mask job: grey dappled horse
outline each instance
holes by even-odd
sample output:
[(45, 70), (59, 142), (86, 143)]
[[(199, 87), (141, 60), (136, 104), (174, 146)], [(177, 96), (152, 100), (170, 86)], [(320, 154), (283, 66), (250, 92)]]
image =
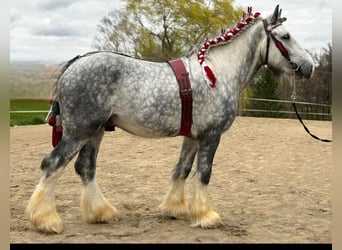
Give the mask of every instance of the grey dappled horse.
[[(78, 156), (75, 165), (76, 173), (80, 176), (84, 187), (81, 197), (81, 206), (84, 220), (89, 223), (110, 222), (118, 218), (118, 212), (103, 196), (95, 179), (96, 160), (101, 140), (106, 126), (115, 126), (135, 135), (145, 137), (172, 137), (180, 135), (181, 103), (178, 84), (171, 67), (167, 62), (153, 62), (141, 60), (111, 52), (99, 52), (80, 57), (65, 64), (58, 76), (54, 97), (59, 103), (63, 129), (63, 137), (56, 147), (42, 160), (41, 167), (43, 174), (29, 201), (26, 211), (32, 224), (38, 231), (60, 233), (63, 229), (62, 221), (56, 210), (54, 189), (64, 168), (78, 152)], [(168, 216), (178, 218), (190, 217), (192, 227), (213, 228), (222, 225), (223, 221), (210, 205), (207, 188), (210, 180), (214, 156), (222, 135), (232, 124), (236, 115), (239, 94), (249, 82), (258, 69), (266, 64), (274, 71), (292, 74), (294, 70), (298, 77), (311, 78), (314, 69), (313, 61), (309, 54), (299, 45), (282, 24), (287, 19), (281, 17), (281, 11), (277, 5), (273, 14), (264, 19), (259, 15), (250, 13), (230, 34), (221, 34), (221, 39), (211, 40), (211, 45), (201, 52), (188, 54), (181, 57), (189, 74), (192, 91), (193, 104), (191, 133), (184, 137), (181, 153), (172, 175), (170, 188), (159, 208)], [(197, 153), (197, 167), (195, 175), (195, 190), (192, 202), (189, 207), (185, 199), (184, 186), (191, 169)], [(203, 61), (212, 71), (216, 79), (215, 87), (208, 87), (202, 65)]]

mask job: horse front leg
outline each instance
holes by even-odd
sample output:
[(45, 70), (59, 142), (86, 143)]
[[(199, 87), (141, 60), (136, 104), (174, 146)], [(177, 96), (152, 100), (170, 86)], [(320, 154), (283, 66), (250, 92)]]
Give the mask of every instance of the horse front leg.
[(197, 158), (197, 168), (195, 182), (195, 190), (192, 205), (190, 212), (191, 223), (191, 227), (211, 228), (215, 228), (219, 226), (224, 225), (218, 213), (214, 211), (210, 203), (208, 193), (208, 185), (210, 180), (212, 169), (212, 165), (215, 153), (220, 140), (220, 135), (213, 133), (214, 134), (210, 134), (200, 139), (199, 144), (199, 148)]
[(189, 209), (185, 197), (184, 188), (186, 179), (190, 173), (197, 150), (198, 145), (198, 141), (187, 137), (184, 137), (181, 153), (177, 164), (173, 171), (169, 190), (166, 195), (161, 205), (159, 206), (166, 216), (174, 218), (183, 218), (189, 216)]

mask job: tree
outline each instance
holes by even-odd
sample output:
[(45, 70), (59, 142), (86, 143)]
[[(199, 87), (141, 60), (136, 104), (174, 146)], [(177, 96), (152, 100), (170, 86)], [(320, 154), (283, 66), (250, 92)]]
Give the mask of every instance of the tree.
[(320, 52), (312, 55), (316, 63), (315, 71), (313, 77), (306, 81), (302, 82), (299, 89), (301, 97), (306, 101), (310, 102), (328, 104), (332, 104), (332, 91), (331, 93), (332, 87), (332, 45), (328, 43), (327, 47), (323, 47)]
[[(279, 100), (280, 95), (279, 88), (279, 83), (273, 76), (272, 72), (267, 68), (261, 68), (257, 73), (255, 77), (253, 78), (251, 83), (247, 89), (249, 98), (254, 98), (274, 100)], [(252, 116), (273, 117), (282, 117), (282, 113), (274, 112), (268, 112), (271, 111), (278, 111), (283, 109), (282, 103), (271, 101), (262, 101), (256, 100), (254, 101), (250, 101), (247, 103), (248, 109), (263, 110), (270, 110), (267, 112), (248, 112), (248, 114)]]
[[(321, 47), (323, 48), (319, 52), (312, 55), (316, 64), (316, 65), (313, 77), (311, 79), (305, 80), (297, 81), (296, 85), (298, 98), (296, 99), (299, 101), (308, 102), (318, 104), (326, 104), (326, 106), (308, 105), (302, 106), (298, 106), (299, 110), (308, 113), (320, 113), (331, 114), (331, 110), (332, 98), (332, 46), (330, 43), (325, 47)], [(306, 116), (303, 118), (322, 119), (326, 119), (330, 120), (331, 116), (326, 115), (317, 117), (315, 116)]]
[(121, 10), (115, 10), (108, 13), (100, 22), (97, 28), (93, 43), (95, 48), (99, 50), (109, 50), (124, 53), (139, 58), (155, 61), (164, 61), (181, 56), (190, 50), (191, 46), (197, 45), (206, 38), (216, 35), (220, 30), (238, 22), (242, 16), (243, 12), (241, 8), (234, 9), (232, 1), (222, 0), (166, 0), (162, 1), (158, 0), (125, 0), (125, 7)]

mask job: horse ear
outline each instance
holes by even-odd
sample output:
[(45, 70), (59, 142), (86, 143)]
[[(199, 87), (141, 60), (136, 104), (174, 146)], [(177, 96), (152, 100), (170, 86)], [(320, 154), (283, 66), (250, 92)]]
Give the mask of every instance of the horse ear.
[(283, 17), (278, 20), (281, 24), (282, 23), (284, 22), (288, 19), (286, 17)]
[(276, 24), (279, 16), (279, 3), (275, 8), (274, 12), (271, 18), (271, 22), (269, 23), (273, 24)]
[(280, 23), (282, 23), (286, 21), (288, 19), (285, 17), (281, 17), (282, 12), (282, 8), (281, 10), (280, 8), (278, 16), (278, 20), (276, 20)]

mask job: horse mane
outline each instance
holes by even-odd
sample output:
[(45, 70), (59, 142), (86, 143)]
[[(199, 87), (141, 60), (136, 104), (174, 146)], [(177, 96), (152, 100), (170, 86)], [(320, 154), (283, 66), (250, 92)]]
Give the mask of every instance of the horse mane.
[(220, 33), (217, 37), (210, 39), (205, 39), (204, 43), (199, 48), (197, 53), (197, 57), (199, 62), (202, 67), (204, 77), (209, 87), (215, 87), (216, 79), (215, 75), (210, 68), (206, 63), (205, 59), (205, 55), (211, 47), (213, 47), (229, 43), (233, 40), (245, 30), (254, 24), (258, 20), (261, 15), (259, 12), (252, 14), (252, 7), (248, 7), (248, 12), (246, 18), (246, 13), (243, 13), (243, 16), (240, 22), (234, 27), (226, 31), (226, 30), (222, 29)]

